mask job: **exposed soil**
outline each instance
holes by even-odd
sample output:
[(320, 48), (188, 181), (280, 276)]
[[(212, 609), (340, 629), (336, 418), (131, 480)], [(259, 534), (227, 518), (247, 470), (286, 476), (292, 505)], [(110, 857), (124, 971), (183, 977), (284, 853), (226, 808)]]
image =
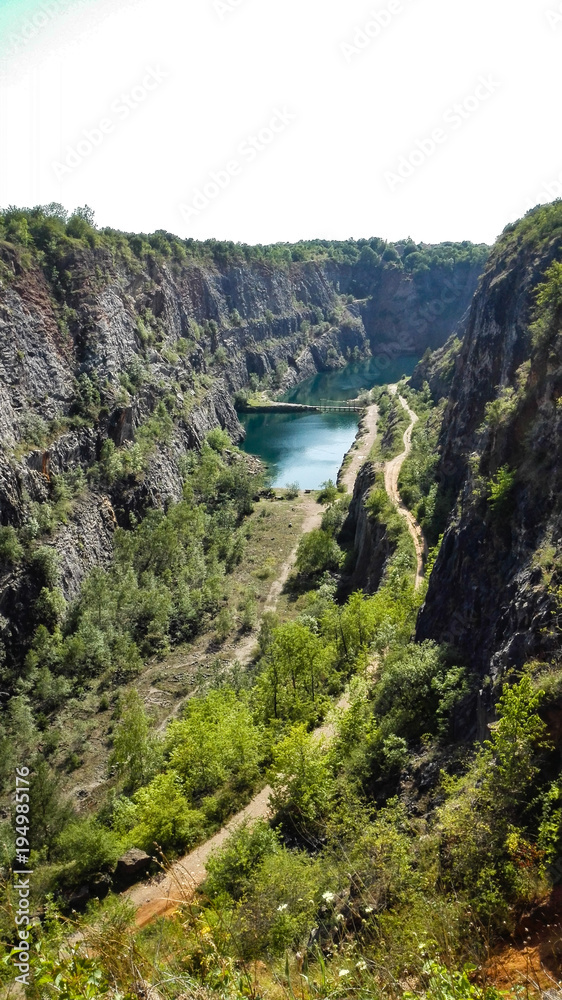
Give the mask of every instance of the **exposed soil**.
[(562, 886), (557, 886), (540, 906), (521, 919), (511, 940), (496, 947), (485, 965), (483, 970), (486, 981), (491, 982), (499, 988), (513, 990), (522, 986), (531, 993), (559, 990), (562, 978)]

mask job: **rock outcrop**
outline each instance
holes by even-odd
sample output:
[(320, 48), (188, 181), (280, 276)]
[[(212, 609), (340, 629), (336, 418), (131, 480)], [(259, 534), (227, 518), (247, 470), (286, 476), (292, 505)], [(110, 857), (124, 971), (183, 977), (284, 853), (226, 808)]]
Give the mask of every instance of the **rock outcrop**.
[(558, 656), (557, 591), (561, 581), (562, 507), (562, 421), (559, 401), (562, 396), (562, 342), (559, 310), (554, 307), (542, 333), (534, 325), (538, 288), (553, 263), (562, 259), (562, 229), (559, 203), (533, 212), (518, 226), (509, 228), (493, 253), (472, 306), (466, 333), (456, 361), (441, 434), (439, 473), (440, 489), (451, 494), (452, 511), (417, 624), (417, 638), (449, 642), (465, 664), (493, 683), (511, 668), (520, 668), (533, 658), (546, 659)]

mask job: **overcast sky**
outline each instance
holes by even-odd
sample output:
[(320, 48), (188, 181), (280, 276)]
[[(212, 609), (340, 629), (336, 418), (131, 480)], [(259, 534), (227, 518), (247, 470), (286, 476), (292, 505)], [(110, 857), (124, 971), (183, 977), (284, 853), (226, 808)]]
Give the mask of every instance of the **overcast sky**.
[(32, 205), (58, 200), (70, 209), (86, 203), (95, 209), (97, 224), (132, 231), (168, 230), (184, 237), (229, 239), (251, 243), (379, 235), (389, 239), (493, 241), (503, 227), (537, 203), (562, 194), (562, 145), (560, 138), (562, 2), (537, 0), (382, 0), (187, 0), (0, 0), (0, 204)]

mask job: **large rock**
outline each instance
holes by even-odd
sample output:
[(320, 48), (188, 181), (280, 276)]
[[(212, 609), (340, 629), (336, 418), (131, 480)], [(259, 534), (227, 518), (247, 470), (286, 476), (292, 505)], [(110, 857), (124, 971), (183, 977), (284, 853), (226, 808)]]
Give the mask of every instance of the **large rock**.
[(136, 848), (132, 848), (125, 853), (117, 862), (113, 878), (114, 883), (119, 887), (125, 887), (132, 884), (137, 881), (148, 872), (151, 864), (151, 857), (145, 852)]

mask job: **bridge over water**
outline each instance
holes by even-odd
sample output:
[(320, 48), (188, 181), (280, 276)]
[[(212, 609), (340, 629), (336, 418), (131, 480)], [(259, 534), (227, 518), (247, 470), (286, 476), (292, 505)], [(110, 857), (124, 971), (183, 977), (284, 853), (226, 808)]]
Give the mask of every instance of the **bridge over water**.
[(284, 402), (273, 402), (270, 404), (246, 404), (240, 408), (242, 412), (255, 413), (312, 412), (328, 412), (332, 411), (339, 412), (345, 411), (362, 413), (366, 406), (355, 401), (328, 401), (314, 405), (301, 404)]

